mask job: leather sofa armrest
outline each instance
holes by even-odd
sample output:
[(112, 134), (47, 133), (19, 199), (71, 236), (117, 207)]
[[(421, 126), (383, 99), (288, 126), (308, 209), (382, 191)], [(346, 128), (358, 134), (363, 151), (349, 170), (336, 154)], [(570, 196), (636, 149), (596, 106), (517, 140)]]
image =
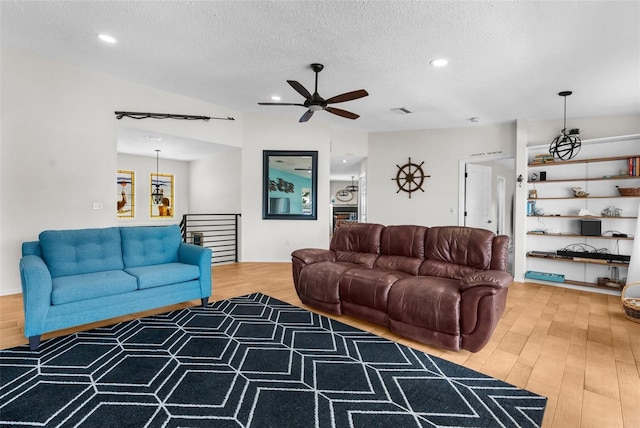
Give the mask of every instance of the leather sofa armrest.
[(479, 271), (466, 275), (461, 281), (460, 288), (460, 292), (463, 292), (474, 287), (481, 286), (487, 286), (498, 289), (505, 288), (509, 286), (513, 281), (513, 277), (508, 273), (504, 271), (492, 270), (485, 271)]
[(43, 333), (45, 321), (51, 304), (52, 284), (52, 278), (49, 269), (41, 257), (34, 255), (27, 255), (20, 259), (19, 265), (25, 312), (25, 337), (38, 336)]
[(292, 258), (299, 259), (302, 263), (306, 265), (326, 261), (336, 261), (336, 256), (334, 251), (323, 249), (308, 248), (306, 249), (299, 249), (292, 252)]

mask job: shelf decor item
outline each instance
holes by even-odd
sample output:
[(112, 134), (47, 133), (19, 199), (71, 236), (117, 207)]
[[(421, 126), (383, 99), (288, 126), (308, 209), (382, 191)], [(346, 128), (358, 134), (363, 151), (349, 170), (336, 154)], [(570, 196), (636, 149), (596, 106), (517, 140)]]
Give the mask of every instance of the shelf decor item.
[(604, 287), (608, 287), (617, 289), (621, 289), (624, 285), (624, 280), (617, 279), (606, 277), (599, 277), (598, 276), (597, 281), (598, 286)]
[(574, 196), (579, 198), (588, 197), (589, 195), (589, 193), (585, 191), (580, 187), (575, 187), (571, 189), (574, 193)]
[(614, 206), (608, 206), (608, 207), (604, 209), (600, 214), (604, 217), (620, 217), (623, 210)]
[(640, 323), (640, 282), (635, 282), (629, 284), (624, 287), (621, 293), (621, 301), (626, 317), (630, 320), (635, 322)]
[(555, 159), (564, 161), (572, 159), (579, 153), (581, 146), (581, 140), (579, 136), (579, 128), (571, 129), (567, 134), (566, 119), (566, 97), (571, 95), (573, 91), (562, 91), (557, 95), (564, 97), (564, 126), (561, 132), (551, 143), (549, 148), (549, 152), (553, 157)]
[(616, 186), (621, 196), (640, 196), (640, 187), (634, 187), (624, 188), (617, 186)]

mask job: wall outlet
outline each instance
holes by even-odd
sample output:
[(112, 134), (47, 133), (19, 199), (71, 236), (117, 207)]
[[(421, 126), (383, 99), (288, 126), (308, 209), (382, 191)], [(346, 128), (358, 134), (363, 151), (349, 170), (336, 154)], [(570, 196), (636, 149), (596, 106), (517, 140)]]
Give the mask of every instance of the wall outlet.
[(101, 202), (93, 202), (93, 210), (102, 210), (103, 208), (103, 203)]

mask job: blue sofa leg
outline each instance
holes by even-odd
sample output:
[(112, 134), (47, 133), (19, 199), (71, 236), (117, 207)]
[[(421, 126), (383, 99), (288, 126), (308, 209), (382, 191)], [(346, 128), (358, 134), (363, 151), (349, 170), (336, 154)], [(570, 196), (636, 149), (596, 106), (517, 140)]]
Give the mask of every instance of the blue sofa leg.
[(30, 350), (34, 351), (38, 349), (40, 342), (40, 340), (41, 336), (39, 335), (35, 336), (30, 336), (29, 339), (29, 344)]
[(210, 298), (206, 297), (205, 298), (201, 298), (202, 305), (203, 307), (207, 307), (208, 303), (208, 299)]

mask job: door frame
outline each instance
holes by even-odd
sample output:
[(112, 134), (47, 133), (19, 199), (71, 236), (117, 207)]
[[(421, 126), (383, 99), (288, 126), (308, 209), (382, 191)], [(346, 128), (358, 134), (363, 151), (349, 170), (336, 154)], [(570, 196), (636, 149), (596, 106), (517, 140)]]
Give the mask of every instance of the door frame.
[[(467, 164), (482, 163), (503, 159), (508, 159), (512, 158), (514, 161), (514, 175), (513, 179), (515, 180), (515, 163), (516, 157), (515, 153), (500, 153), (496, 154), (492, 154), (479, 156), (471, 158), (463, 159), (459, 160), (459, 171), (458, 182), (459, 186), (458, 193), (458, 226), (464, 226), (465, 222), (464, 213), (465, 206), (466, 186), (465, 173)], [(512, 245), (515, 238), (515, 236), (512, 236)]]

